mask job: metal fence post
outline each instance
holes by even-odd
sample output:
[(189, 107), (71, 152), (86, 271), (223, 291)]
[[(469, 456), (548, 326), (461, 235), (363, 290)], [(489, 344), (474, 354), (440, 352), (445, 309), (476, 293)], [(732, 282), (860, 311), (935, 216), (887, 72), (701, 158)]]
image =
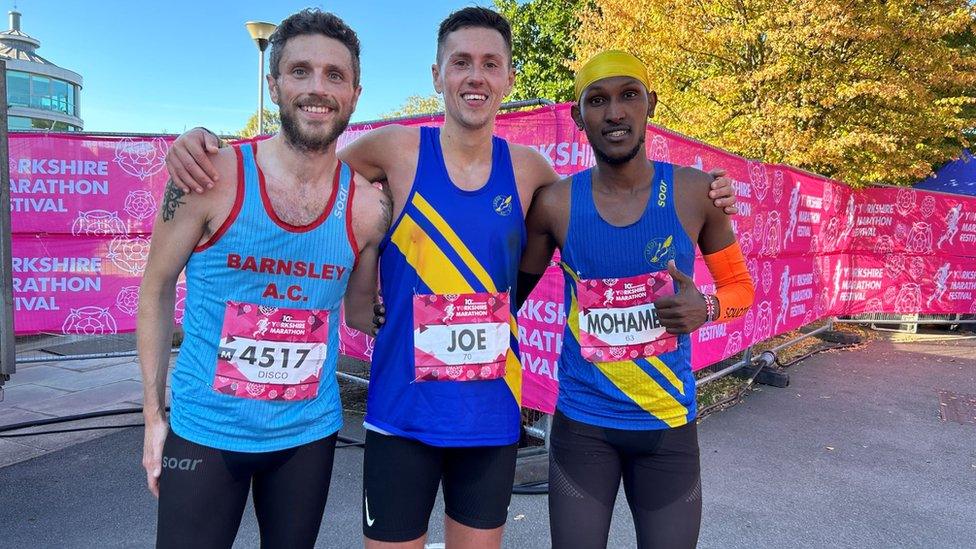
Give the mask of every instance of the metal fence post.
[[(12, 243), (9, 174), (8, 127), (8, 118), (6, 106), (0, 111), (0, 174), (0, 235), (0, 287), (2, 287), (2, 298), (3, 307), (0, 313), (0, 401), (3, 396), (3, 385), (16, 370), (16, 351), (13, 312), (12, 257)], [(0, 95), (6, 104), (6, 61), (0, 61)]]
[(547, 452), (551, 451), (550, 450), (550, 443), (552, 427), (553, 417), (555, 417), (551, 414), (545, 414), (544, 435), (544, 445)]

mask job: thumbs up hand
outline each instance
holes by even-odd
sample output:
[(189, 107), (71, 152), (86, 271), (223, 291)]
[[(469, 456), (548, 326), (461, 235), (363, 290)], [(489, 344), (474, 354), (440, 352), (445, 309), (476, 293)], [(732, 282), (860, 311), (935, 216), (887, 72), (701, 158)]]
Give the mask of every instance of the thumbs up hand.
[(704, 297), (698, 289), (692, 278), (677, 269), (673, 260), (668, 263), (668, 270), (671, 277), (678, 284), (677, 292), (673, 295), (661, 297), (654, 301), (654, 305), (661, 324), (665, 327), (667, 332), (673, 334), (685, 334), (694, 331), (707, 321), (707, 306)]

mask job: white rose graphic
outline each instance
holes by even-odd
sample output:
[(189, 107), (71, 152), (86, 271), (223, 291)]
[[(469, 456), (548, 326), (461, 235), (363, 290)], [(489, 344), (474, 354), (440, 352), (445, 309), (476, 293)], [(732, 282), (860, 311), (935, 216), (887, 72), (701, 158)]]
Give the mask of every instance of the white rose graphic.
[(772, 188), (773, 197), (776, 204), (779, 204), (783, 196), (784, 192), (784, 184), (785, 186), (784, 176), (783, 172), (779, 170), (775, 170), (773, 178), (774, 182)]
[(76, 309), (72, 309), (62, 325), (62, 332), (66, 335), (108, 335), (117, 333), (117, 325), (113, 316), (109, 313), (108, 309), (94, 306), (87, 306)]
[(909, 283), (902, 286), (897, 298), (894, 306), (895, 312), (904, 314), (909, 313), (915, 313), (919, 312), (921, 300), (921, 293), (920, 286), (915, 283)]
[(927, 196), (922, 200), (921, 207), (921, 213), (924, 218), (928, 218), (935, 212), (936, 206), (936, 199), (932, 196)]
[(749, 171), (751, 187), (758, 201), (764, 201), (770, 186), (768, 180), (765, 166), (761, 163), (755, 162), (749, 162)]
[(137, 311), (138, 307), (139, 289), (137, 286), (127, 286), (122, 288), (117, 295), (116, 306), (125, 313), (130, 316), (134, 315)]
[(124, 211), (134, 218), (140, 221), (150, 218), (155, 214), (157, 207), (156, 202), (152, 194), (145, 190), (134, 190), (129, 192), (125, 200), (124, 207)]
[(898, 293), (898, 289), (893, 286), (889, 286), (885, 291), (883, 295), (883, 303), (893, 303), (897, 297)]
[(896, 207), (899, 213), (903, 216), (907, 216), (914, 210), (916, 203), (916, 191), (913, 189), (903, 188), (898, 191), (896, 199)]
[(125, 235), (128, 231), (126, 225), (119, 217), (116, 211), (97, 210), (83, 211), (79, 211), (78, 216), (73, 223), (71, 231), (73, 236), (100, 236)]
[(670, 163), (670, 156), (669, 147), (666, 139), (661, 136), (653, 136), (650, 146), (650, 156), (651, 160)]
[(143, 180), (163, 170), (165, 166), (165, 158), (168, 147), (165, 141), (160, 138), (156, 138), (149, 140), (138, 141), (132, 138), (124, 138), (116, 146), (114, 162), (122, 168), (124, 172)]
[(115, 266), (131, 274), (140, 274), (144, 271), (148, 257), (150, 243), (149, 239), (142, 237), (134, 237), (118, 236), (110, 243), (108, 254), (105, 256), (110, 259)]
[(743, 331), (747, 337), (751, 335), (754, 327), (754, 312), (751, 307), (746, 314), (744, 318), (743, 327)]
[(724, 352), (724, 356), (731, 356), (744, 348), (742, 333), (737, 331), (729, 335), (727, 339), (727, 344)]

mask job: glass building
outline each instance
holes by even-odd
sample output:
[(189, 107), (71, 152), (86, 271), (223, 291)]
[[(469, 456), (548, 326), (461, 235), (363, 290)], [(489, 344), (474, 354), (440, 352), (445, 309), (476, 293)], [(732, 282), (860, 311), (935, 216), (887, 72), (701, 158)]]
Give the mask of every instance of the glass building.
[(74, 72), (60, 67), (35, 53), (41, 42), (21, 31), (21, 13), (12, 10), (9, 14), (10, 29), (0, 32), (0, 56), (6, 63), (6, 80), (8, 111), (8, 127), (10, 131), (30, 129), (43, 129), (55, 131), (82, 131), (84, 122), (80, 117), (80, 91), (82, 87), (82, 76)]

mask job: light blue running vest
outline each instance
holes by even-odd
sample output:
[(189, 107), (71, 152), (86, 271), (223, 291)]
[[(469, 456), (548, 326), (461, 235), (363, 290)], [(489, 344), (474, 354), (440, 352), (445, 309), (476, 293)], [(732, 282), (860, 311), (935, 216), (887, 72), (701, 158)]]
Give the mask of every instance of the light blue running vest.
[[(256, 162), (257, 143), (235, 146), (238, 160), (237, 202), (227, 220), (207, 243), (195, 249), (186, 266), (185, 338), (171, 378), (172, 400), (171, 427), (176, 434), (193, 442), (218, 449), (245, 452), (269, 452), (294, 447), (332, 435), (342, 426), (342, 413), (335, 373), (339, 349), (339, 308), (357, 257), (349, 214), (353, 193), (352, 170), (341, 163), (332, 188), (332, 193), (321, 216), (306, 226), (293, 226), (276, 217), (266, 190), (264, 176)], [(218, 348), (227, 301), (245, 302), (263, 306), (329, 310), (328, 348), (317, 395), (309, 400), (285, 401), (253, 400), (220, 393), (213, 388)], [(273, 282), (282, 298), (262, 297)]]

